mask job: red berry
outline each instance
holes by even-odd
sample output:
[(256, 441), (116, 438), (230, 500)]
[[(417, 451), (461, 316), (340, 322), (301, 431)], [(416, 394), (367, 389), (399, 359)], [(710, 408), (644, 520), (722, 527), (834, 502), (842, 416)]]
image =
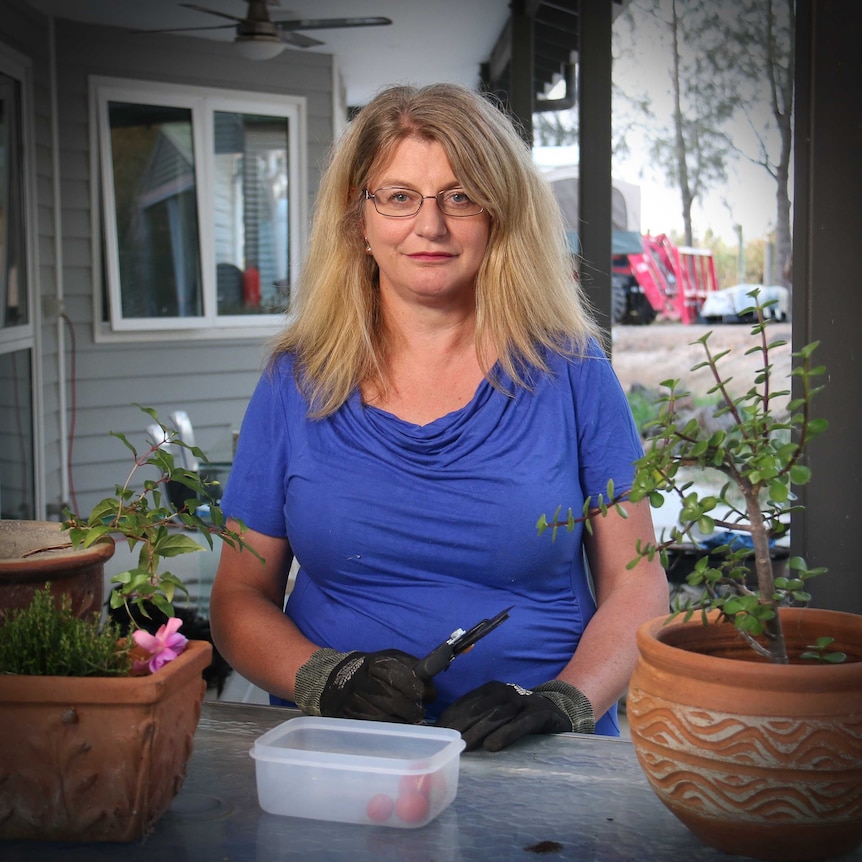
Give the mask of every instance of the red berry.
[(391, 797), (385, 794), (381, 793), (375, 795), (369, 800), (366, 811), (368, 818), (373, 821), (378, 822), (383, 822), (389, 819), (395, 809), (395, 803)]
[(423, 794), (415, 790), (408, 790), (400, 795), (395, 805), (395, 812), (400, 819), (406, 822), (415, 823), (425, 819), (428, 815), (429, 811), (429, 802), (427, 797)]

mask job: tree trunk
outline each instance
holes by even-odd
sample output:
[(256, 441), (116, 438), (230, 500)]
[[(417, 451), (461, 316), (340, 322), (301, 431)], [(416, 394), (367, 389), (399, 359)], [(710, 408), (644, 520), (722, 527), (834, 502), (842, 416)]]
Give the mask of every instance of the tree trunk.
[(680, 58), (679, 30), (680, 26), (675, 0), (672, 5), (673, 71), (674, 119), (676, 159), (683, 216), (685, 239), (687, 245), (693, 245), (693, 234), (691, 218), (692, 198), (689, 181), (687, 159), (687, 151), (683, 127), (683, 117), (681, 103)]
[(776, 42), (776, 22), (771, 1), (768, 10), (767, 57), (770, 80), (773, 114), (780, 134), (781, 148), (775, 175), (776, 183), (776, 255), (780, 270), (779, 282), (788, 287), (792, 287), (791, 205), (788, 191), (793, 139), (793, 125), (792, 110), (794, 94), (795, 60), (795, 0), (786, 0), (789, 12), (790, 30), (790, 46), (787, 67), (783, 69), (778, 61)]

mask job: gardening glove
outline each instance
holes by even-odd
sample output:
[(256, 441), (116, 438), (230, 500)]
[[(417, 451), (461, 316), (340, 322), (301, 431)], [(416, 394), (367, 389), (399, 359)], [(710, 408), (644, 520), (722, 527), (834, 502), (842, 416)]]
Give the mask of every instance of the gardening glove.
[(297, 672), (294, 696), (295, 702), (307, 714), (334, 717), (385, 721), (413, 724), (422, 723), (425, 711), (423, 701), (433, 700), (435, 693), (433, 685), (420, 679), (412, 669), (419, 659), (398, 650), (385, 650), (371, 653), (357, 652), (342, 653), (333, 649), (324, 648), (315, 652)]
[(595, 719), (592, 707), (586, 696), (573, 686), (559, 680), (552, 680), (529, 691), (515, 684), (490, 681), (464, 695), (449, 706), (438, 719), (437, 725), (457, 729), (466, 743), (466, 750), (472, 750), (482, 745), (487, 751), (500, 751), (525, 735), (568, 732), (595, 733)]

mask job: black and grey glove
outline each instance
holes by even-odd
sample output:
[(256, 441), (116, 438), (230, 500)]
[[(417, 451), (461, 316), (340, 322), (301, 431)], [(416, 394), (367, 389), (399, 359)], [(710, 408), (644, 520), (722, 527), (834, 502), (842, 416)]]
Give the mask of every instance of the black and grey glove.
[(307, 714), (333, 717), (363, 719), (415, 724), (423, 721), (425, 710), (422, 702), (432, 700), (435, 695), (433, 685), (420, 679), (413, 669), (419, 659), (398, 650), (387, 650), (371, 653), (355, 652), (345, 653), (326, 648), (316, 651), (297, 673), (294, 695), (295, 702)]
[(497, 681), (488, 682), (459, 698), (442, 713), (436, 724), (458, 730), (466, 743), (466, 751), (482, 746), (489, 751), (500, 751), (525, 735), (570, 732), (595, 733), (595, 719), (592, 707), (586, 696), (575, 687), (559, 680), (553, 680), (531, 690)]

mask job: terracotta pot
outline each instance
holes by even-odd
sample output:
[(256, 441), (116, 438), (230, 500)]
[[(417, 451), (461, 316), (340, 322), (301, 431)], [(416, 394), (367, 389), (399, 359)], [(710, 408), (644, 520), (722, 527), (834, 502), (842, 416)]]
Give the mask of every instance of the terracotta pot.
[(60, 522), (0, 520), (0, 609), (17, 609), (29, 606), (36, 591), (43, 588), (48, 581), (55, 596), (66, 595), (70, 597), (73, 613), (79, 618), (101, 610), (104, 596), (104, 563), (114, 554), (114, 540), (107, 537), (87, 549), (76, 550), (72, 547), (67, 534), (62, 531)]
[(767, 860), (818, 860), (842, 855), (862, 844), (862, 615), (809, 609), (783, 609), (781, 615), (791, 661), (819, 636), (835, 637), (834, 647), (847, 653), (849, 659), (841, 665), (800, 664), (774, 665), (758, 657), (730, 624), (703, 625), (699, 619), (665, 625), (665, 617), (643, 624), (638, 633), (639, 658), (627, 695), (627, 714), (637, 755), (652, 788), (667, 807), (704, 842), (725, 852)]
[(190, 641), (184, 653), (152, 675), (133, 677), (100, 677), (83, 678), (0, 675), (0, 839), (13, 840), (29, 839), (67, 841), (131, 841), (143, 837), (165, 811), (182, 786), (205, 691), (202, 671), (210, 661), (213, 647), (206, 641)]

